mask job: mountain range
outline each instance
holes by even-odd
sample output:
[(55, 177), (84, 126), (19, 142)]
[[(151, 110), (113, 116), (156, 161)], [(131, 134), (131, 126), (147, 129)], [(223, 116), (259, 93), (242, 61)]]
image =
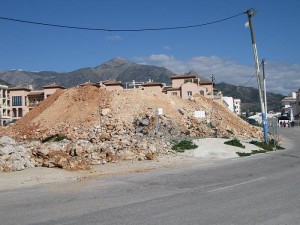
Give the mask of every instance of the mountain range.
[[(258, 89), (251, 87), (236, 86), (222, 82), (223, 83), (216, 84), (216, 88), (222, 91), (223, 95), (226, 96), (232, 96), (237, 99), (241, 99), (241, 110), (244, 111), (260, 112), (260, 105), (259, 94)], [(280, 102), (285, 96), (278, 94), (267, 92), (267, 107), (269, 112), (271, 110), (276, 112), (280, 111)]]
[[(176, 74), (164, 67), (138, 64), (131, 62), (119, 57), (116, 57), (96, 67), (83, 68), (73, 71), (64, 73), (60, 73), (52, 71), (43, 71), (35, 72), (19, 70), (0, 71), (0, 79), (4, 82), (3, 85), (8, 83), (14, 86), (32, 86), (36, 89), (42, 89), (43, 86), (48, 84), (55, 83), (66, 87), (70, 87), (90, 81), (91, 82), (97, 82), (105, 80), (115, 80), (120, 81), (124, 84), (127, 82), (131, 82), (134, 80), (137, 82), (144, 82), (150, 80), (157, 82), (165, 83), (169, 85), (171, 80), (170, 78)], [(242, 102), (242, 110), (260, 111), (260, 108), (258, 94), (258, 90), (251, 87), (244, 87), (236, 86), (224, 83), (216, 84), (216, 87), (223, 92), (224, 96), (231, 96), (235, 98), (240, 98)], [(279, 94), (267, 93), (268, 101), (269, 110), (279, 111), (280, 101), (285, 97)], [(202, 77), (194, 71), (192, 69), (188, 74), (196, 75), (202, 79), (206, 79)]]
[(121, 81), (122, 83), (135, 81), (140, 82), (151, 80), (169, 84), (170, 82), (170, 77), (176, 74), (166, 68), (148, 65), (142, 65), (130, 62), (117, 56), (111, 60), (104, 63), (99, 66), (95, 67), (82, 68), (71, 72), (61, 73), (50, 71), (31, 72), (29, 71), (18, 70), (0, 71), (0, 79), (1, 79), (15, 86), (21, 85), (24, 86), (32, 85), (36, 89), (41, 89), (45, 85), (53, 83), (56, 83), (66, 87), (70, 87), (90, 81), (91, 82), (98, 82), (102, 80), (114, 80)]

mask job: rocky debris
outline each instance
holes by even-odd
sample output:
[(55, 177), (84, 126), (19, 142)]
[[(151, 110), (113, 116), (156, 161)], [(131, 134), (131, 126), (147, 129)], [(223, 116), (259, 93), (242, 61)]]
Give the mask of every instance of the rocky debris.
[[(32, 110), (13, 126), (4, 129), (0, 129), (0, 133), (9, 135), (17, 140), (22, 141), (30, 153), (37, 166), (56, 167), (72, 170), (83, 169), (88, 169), (90, 165), (97, 165), (124, 160), (153, 160), (160, 154), (175, 154), (171, 149), (171, 141), (180, 138), (187, 138), (214, 137), (218, 135), (219, 137), (254, 138), (262, 138), (262, 132), (257, 128), (250, 125), (231, 112), (221, 104), (199, 95), (187, 100), (157, 92), (148, 92), (141, 90), (119, 91), (109, 91), (90, 86), (68, 89), (44, 100), (41, 104)], [(206, 118), (194, 118), (194, 111), (206, 111)], [(163, 115), (156, 115), (156, 110), (163, 107)], [(8, 145), (11, 140), (2, 141)], [(4, 148), (3, 152), (10, 152)], [(214, 111), (210, 111), (214, 105)]]
[(11, 138), (7, 136), (2, 136), (0, 139), (0, 171), (8, 172), (11, 171), (18, 171), (33, 167), (35, 166), (35, 163), (31, 156), (31, 152), (21, 145), (17, 145), (17, 143)]

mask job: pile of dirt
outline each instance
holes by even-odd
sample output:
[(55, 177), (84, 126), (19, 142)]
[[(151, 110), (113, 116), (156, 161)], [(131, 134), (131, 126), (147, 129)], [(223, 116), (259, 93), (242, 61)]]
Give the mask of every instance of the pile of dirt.
[[(217, 133), (218, 137), (261, 138), (262, 133), (258, 128), (251, 126), (226, 108), (222, 104), (199, 95), (187, 100), (157, 92), (148, 92), (140, 90), (109, 91), (91, 86), (83, 86), (56, 92), (27, 114), (12, 127), (1, 131), (2, 132), (24, 142), (37, 139), (40, 144), (30, 145), (31, 150), (39, 165), (53, 167), (72, 168), (71, 161), (74, 165), (74, 159), (84, 165), (101, 164), (112, 161), (131, 159), (143, 160), (148, 159), (153, 159), (159, 154), (168, 154), (173, 153), (170, 142), (174, 139), (191, 137), (214, 137)], [(67, 140), (67, 144), (53, 145), (46, 155), (39, 153), (55, 140), (58, 141), (63, 139)], [(194, 117), (194, 111), (205, 111), (206, 117), (200, 119)], [(156, 114), (157, 108), (162, 108), (162, 115)], [(63, 166), (58, 164), (63, 160)], [(82, 141), (87, 142), (83, 146)]]

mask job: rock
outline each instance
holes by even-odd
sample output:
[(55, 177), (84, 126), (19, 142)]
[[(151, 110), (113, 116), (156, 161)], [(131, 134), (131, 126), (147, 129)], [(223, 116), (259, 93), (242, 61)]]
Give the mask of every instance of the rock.
[(9, 145), (15, 145), (16, 144), (15, 140), (14, 140), (11, 138), (7, 136), (2, 136), (0, 139), (0, 145), (4, 146)]
[(138, 127), (135, 129), (135, 133), (141, 133), (143, 131), (144, 127)]
[(4, 155), (8, 155), (14, 152), (15, 151), (15, 147), (11, 145), (6, 145), (8, 146), (5, 146), (1, 148), (0, 149), (0, 156)]
[(148, 126), (150, 122), (148, 118), (143, 118), (145, 119), (140, 119), (139, 122), (142, 126)]
[(104, 116), (108, 115), (111, 111), (111, 109), (109, 108), (105, 108), (101, 110), (101, 115)]
[(149, 160), (154, 160), (156, 157), (155, 153), (147, 152), (145, 155), (146, 159)]
[(110, 135), (106, 133), (102, 133), (99, 138), (101, 141), (107, 141), (111, 140), (111, 139)]

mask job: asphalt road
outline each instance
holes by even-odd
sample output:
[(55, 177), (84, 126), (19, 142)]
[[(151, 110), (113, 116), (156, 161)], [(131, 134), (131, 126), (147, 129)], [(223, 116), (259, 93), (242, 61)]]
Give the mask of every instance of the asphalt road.
[(284, 146), (288, 149), (269, 153), (222, 161), (216, 161), (206, 164), (195, 164), (174, 169), (164, 169), (110, 178), (102, 178), (65, 184), (43, 186), (27, 189), (22, 189), (0, 192), (0, 225), (18, 225), (37, 224), (41, 225), (64, 224), (76, 224), (80, 225), (103, 224), (119, 225), (123, 224), (142, 225), (153, 224), (157, 225), (164, 224), (180, 225), (195, 224), (236, 224), (241, 225), (252, 224), (279, 225), (288, 224), (300, 224), (300, 128), (281, 128), (280, 133), (286, 137)]

